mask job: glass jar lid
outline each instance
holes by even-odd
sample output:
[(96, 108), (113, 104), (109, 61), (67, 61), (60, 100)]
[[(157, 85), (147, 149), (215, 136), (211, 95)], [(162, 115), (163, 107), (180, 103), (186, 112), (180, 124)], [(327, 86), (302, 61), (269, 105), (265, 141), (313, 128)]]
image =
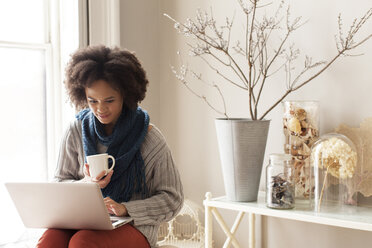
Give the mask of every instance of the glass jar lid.
[(289, 154), (282, 154), (278, 153), (274, 153), (269, 155), (269, 159), (272, 161), (278, 162), (285, 161), (290, 161), (292, 160), (292, 156)]

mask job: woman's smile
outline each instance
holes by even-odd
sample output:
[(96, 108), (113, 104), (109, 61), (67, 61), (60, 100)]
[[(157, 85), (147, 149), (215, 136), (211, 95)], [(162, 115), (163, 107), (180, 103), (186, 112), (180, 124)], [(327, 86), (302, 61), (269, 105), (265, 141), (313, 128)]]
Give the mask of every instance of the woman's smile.
[(106, 119), (111, 115), (107, 113), (108, 114), (98, 114), (98, 117), (101, 119)]

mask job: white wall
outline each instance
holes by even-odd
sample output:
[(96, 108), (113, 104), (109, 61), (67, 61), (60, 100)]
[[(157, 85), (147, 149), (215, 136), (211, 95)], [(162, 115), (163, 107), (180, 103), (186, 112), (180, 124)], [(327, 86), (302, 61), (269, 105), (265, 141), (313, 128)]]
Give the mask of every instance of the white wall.
[(160, 100), (158, 83), (159, 81), (159, 70), (160, 66), (159, 59), (159, 39), (153, 37), (158, 37), (158, 31), (159, 27), (158, 22), (158, 1), (148, 1), (140, 0), (136, 1), (122, 0), (89, 0), (89, 45), (95, 45), (102, 44), (113, 47), (118, 46), (135, 52), (137, 56), (141, 61), (143, 66), (146, 70), (150, 83), (146, 97), (141, 106), (149, 112), (152, 123), (159, 123), (159, 102)]
[[(198, 7), (209, 10), (209, 6), (213, 6), (213, 12), (223, 19), (226, 14), (230, 16), (240, 11), (236, 1), (222, 0), (191, 0), (187, 1), (175, 0), (138, 1), (121, 0), (121, 45), (137, 52), (150, 78), (149, 94), (143, 105), (150, 110), (154, 122), (164, 133), (172, 150), (182, 178), (186, 197), (201, 205), (206, 191), (211, 191), (214, 196), (224, 195), (223, 183), (214, 126), (214, 118), (219, 117), (202, 102), (189, 92), (179, 83), (171, 72), (170, 65), (180, 65), (176, 53), (179, 49), (184, 55), (184, 59), (188, 59), (184, 40), (174, 29), (172, 23), (161, 14), (166, 13), (181, 21), (185, 21), (187, 17), (193, 17)], [(305, 87), (291, 95), (288, 99), (295, 100), (300, 99), (319, 100), (321, 105), (321, 134), (328, 132), (340, 124), (356, 125), (367, 117), (372, 116), (372, 102), (371, 98), (372, 86), (372, 40), (358, 52), (364, 52), (364, 56), (343, 58), (337, 62), (325, 73)], [(337, 16), (339, 12), (344, 13), (345, 29), (353, 17), (361, 16), (371, 5), (371, 0), (359, 0), (357, 4), (348, 0), (316, 0), (310, 1), (298, 0), (292, 2), (292, 16), (301, 15), (308, 22), (299, 32), (294, 41), (304, 54), (314, 55), (314, 59), (330, 59), (335, 53), (334, 35), (337, 31)], [(370, 247), (372, 236), (366, 232), (270, 218), (264, 218), (262, 230), (263, 236), (262, 247), (272, 248), (281, 247), (319, 247)], [(282, 138), (281, 120), (282, 110), (279, 106), (266, 117), (271, 120), (265, 161), (267, 165), (267, 155), (274, 152), (282, 152)], [(228, 89), (227, 99), (233, 99), (229, 106), (232, 116), (248, 117), (247, 100), (241, 92)], [(284, 89), (282, 77), (266, 88), (263, 105), (268, 106)], [(248, 223), (244, 223), (237, 237), (243, 241), (242, 247), (248, 247), (247, 236)], [(205, 65), (197, 62), (189, 63), (206, 76), (213, 77), (212, 73), (207, 72)], [(214, 238), (217, 247), (221, 247), (224, 236), (217, 226)], [(223, 211), (228, 217), (228, 224), (233, 222), (233, 212)], [(365, 28), (372, 31), (372, 19)], [(236, 19), (238, 24), (243, 20)], [(214, 92), (206, 92), (208, 96)]]
[(156, 125), (160, 122), (160, 118), (159, 114), (160, 110), (159, 106), (160, 98), (159, 78), (160, 72), (159, 73), (161, 59), (159, 51), (159, 43), (160, 45), (159, 32), (160, 27), (158, 24), (159, 19), (158, 16), (158, 1), (135, 0), (137, 1), (124, 0), (120, 1), (121, 37), (121, 47), (126, 48), (136, 53), (146, 71), (150, 83), (146, 97), (142, 105), (150, 114), (150, 121)]

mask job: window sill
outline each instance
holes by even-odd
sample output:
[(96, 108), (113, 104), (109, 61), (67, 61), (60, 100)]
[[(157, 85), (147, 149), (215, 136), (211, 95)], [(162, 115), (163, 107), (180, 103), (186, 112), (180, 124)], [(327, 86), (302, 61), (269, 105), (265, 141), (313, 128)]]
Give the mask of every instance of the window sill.
[(19, 237), (17, 241), (1, 244), (0, 243), (0, 248), (34, 248), (36, 245), (40, 237), (45, 230), (46, 229), (25, 229), (25, 232)]

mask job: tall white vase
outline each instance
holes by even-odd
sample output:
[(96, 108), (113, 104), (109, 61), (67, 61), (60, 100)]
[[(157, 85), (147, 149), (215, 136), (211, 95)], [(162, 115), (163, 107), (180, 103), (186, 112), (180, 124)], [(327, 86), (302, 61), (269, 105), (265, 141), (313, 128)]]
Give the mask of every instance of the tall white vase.
[(253, 121), (249, 119), (216, 119), (215, 122), (221, 163), (227, 200), (245, 202), (256, 201), (259, 187), (267, 138), (270, 122), (270, 120), (257, 120)]

